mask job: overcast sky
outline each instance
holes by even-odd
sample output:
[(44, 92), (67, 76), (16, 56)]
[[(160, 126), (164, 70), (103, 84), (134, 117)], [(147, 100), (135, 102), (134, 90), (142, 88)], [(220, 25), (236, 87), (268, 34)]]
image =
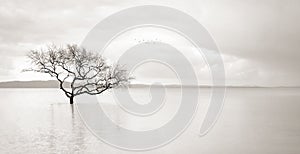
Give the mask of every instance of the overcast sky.
[[(160, 0), (141, 0), (137, 1), (125, 0), (118, 1), (100, 0), (85, 1), (81, 0), (76, 1), (70, 0), (49, 0), (45, 1), (35, 0), (1, 0), (0, 11), (0, 81), (17, 80), (26, 80), (51, 79), (47, 77), (31, 73), (21, 73), (21, 71), (26, 65), (25, 53), (32, 49), (36, 49), (50, 43), (60, 44), (73, 43), (80, 44), (89, 31), (100, 21), (107, 16), (123, 9), (135, 6), (148, 4), (169, 6), (185, 12), (197, 19), (200, 23), (204, 25), (214, 38), (224, 57), (226, 74), (226, 81), (228, 85), (250, 85), (273, 86), (300, 86), (300, 50), (300, 15), (300, 0), (261, 0), (257, 1), (251, 0), (171, 0), (166, 0), (163, 2)], [(156, 73), (162, 70), (148, 64), (144, 66), (144, 69), (137, 70), (136, 76), (142, 81), (161, 77)], [(198, 74), (202, 84), (206, 84), (208, 81), (204, 65), (197, 65), (198, 69), (204, 70)], [(172, 75), (162, 75), (163, 81), (172, 80)], [(194, 60), (201, 63), (201, 58)]]

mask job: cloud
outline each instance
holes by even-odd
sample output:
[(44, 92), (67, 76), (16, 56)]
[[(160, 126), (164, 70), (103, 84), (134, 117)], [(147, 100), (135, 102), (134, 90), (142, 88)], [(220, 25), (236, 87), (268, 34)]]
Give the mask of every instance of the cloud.
[[(65, 0), (67, 1), (51, 0), (42, 1), (36, 0), (29, 0), (25, 1), (17, 0), (2, 0), (0, 8), (0, 80), (6, 80), (20, 75), (10, 70), (19, 70), (21, 65), (13, 65), (19, 62), (18, 58), (23, 58), (28, 50), (38, 48), (45, 44), (50, 43), (62, 44), (69, 43), (80, 43), (89, 30), (103, 18), (119, 10), (133, 6), (144, 4), (150, 4), (165, 5), (182, 10), (194, 17), (205, 26), (215, 39), (221, 51), (224, 55), (226, 74), (227, 72), (227, 83), (232, 84), (255, 85), (300, 85), (299, 79), (300, 75), (299, 68), (300, 50), (300, 21), (298, 20), (300, 13), (299, 5), (300, 1), (296, 0), (283, 1), (281, 0), (264, 0), (258, 1), (246, 0), (242, 1), (234, 0), (222, 1), (224, 0), (206, 1), (191, 0), (187, 1), (174, 1), (170, 0), (164, 1), (154, 0), (149, 2), (144, 0), (138, 1), (127, 0), (123, 1), (97, 0), (85, 1), (81, 0), (77, 1)], [(201, 64), (195, 63), (204, 79), (208, 78), (207, 72), (207, 68)]]

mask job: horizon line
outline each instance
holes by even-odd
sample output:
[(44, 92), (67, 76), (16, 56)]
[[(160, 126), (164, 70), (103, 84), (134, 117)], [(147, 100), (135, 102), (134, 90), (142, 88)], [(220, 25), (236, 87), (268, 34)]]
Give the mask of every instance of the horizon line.
[[(142, 86), (148, 87), (150, 86), (161, 87), (165, 86), (170, 87), (197, 87), (214, 88), (212, 87), (221, 88), (300, 88), (300, 86), (284, 86), (280, 85), (274, 86), (253, 85), (204, 85), (206, 84), (198, 85), (185, 85), (174, 83), (169, 83), (160, 85), (156, 84), (146, 83), (133, 83), (128, 85), (129, 87), (133, 86), (137, 86), (144, 87)], [(22, 83), (29, 82), (57, 82), (57, 80), (12, 80), (10, 81), (0, 81), (0, 84), (3, 83), (24, 82)], [(67, 81), (66, 83), (68, 83)], [(1, 85), (0, 87), (1, 89)], [(22, 88), (21, 86), (20, 88)]]

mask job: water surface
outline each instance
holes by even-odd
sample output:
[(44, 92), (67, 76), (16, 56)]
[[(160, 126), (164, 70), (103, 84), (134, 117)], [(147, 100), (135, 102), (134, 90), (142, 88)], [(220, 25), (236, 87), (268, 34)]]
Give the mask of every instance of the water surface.
[[(230, 154), (236, 153), (251, 154), (256, 153), (269, 154), (291, 154), (300, 153), (300, 89), (294, 88), (232, 88), (228, 89), (222, 114), (215, 126), (205, 137), (198, 137), (200, 127), (209, 99), (209, 89), (200, 89), (200, 104), (196, 116), (191, 124), (185, 132), (177, 139), (164, 147), (144, 152), (147, 153), (183, 153)], [(89, 132), (85, 127), (80, 118), (76, 108), (68, 104), (68, 100), (59, 89), (0, 89), (0, 153), (138, 153), (136, 152), (124, 151), (110, 146), (100, 141)], [(131, 116), (126, 116), (126, 113), (116, 106), (110, 93), (106, 93), (98, 97), (104, 107), (112, 119), (121, 126), (132, 129), (141, 130), (152, 129), (158, 127), (171, 118), (176, 112), (180, 97), (178, 89), (172, 88), (167, 95), (165, 105), (157, 114), (147, 118), (135, 118)], [(136, 100), (142, 103), (147, 103), (150, 98), (148, 93), (149, 89), (138, 88), (131, 90)], [(110, 129), (103, 126), (103, 130), (110, 134)]]

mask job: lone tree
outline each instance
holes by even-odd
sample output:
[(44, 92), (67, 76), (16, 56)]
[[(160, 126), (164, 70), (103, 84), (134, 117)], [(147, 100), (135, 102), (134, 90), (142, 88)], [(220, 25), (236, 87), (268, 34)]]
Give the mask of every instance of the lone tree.
[[(23, 71), (31, 71), (43, 73), (47, 73), (58, 80), (60, 88), (69, 99), (71, 104), (75, 103), (74, 102), (74, 97), (78, 95), (84, 94), (95, 95), (100, 94), (105, 91), (109, 89), (128, 84), (130, 79), (128, 75), (126, 70), (121, 69), (119, 65), (108, 65), (101, 55), (96, 53), (87, 51), (85, 48), (81, 48), (76, 45), (68, 45), (65, 47), (59, 47), (52, 45), (53, 46), (48, 46), (46, 50), (41, 49), (39, 50), (33, 50), (29, 52), (27, 56), (31, 60), (32, 64), (32, 68)], [(65, 83), (70, 82), (70, 85)]]

